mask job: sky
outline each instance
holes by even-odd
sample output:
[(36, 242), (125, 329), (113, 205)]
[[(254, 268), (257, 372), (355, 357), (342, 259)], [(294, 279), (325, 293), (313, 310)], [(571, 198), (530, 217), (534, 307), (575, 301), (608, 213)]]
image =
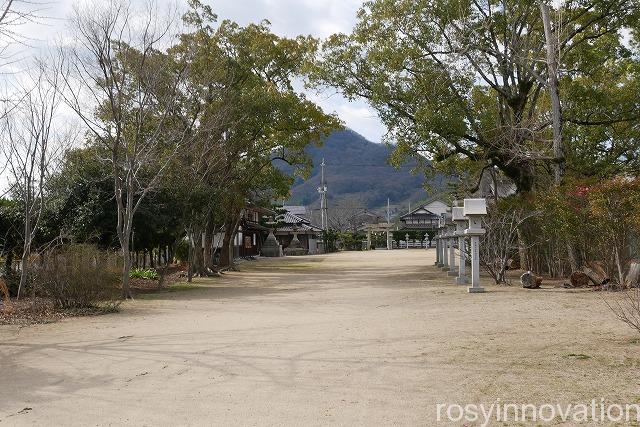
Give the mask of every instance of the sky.
[[(292, 37), (302, 34), (321, 38), (325, 38), (337, 32), (349, 33), (356, 22), (356, 13), (365, 0), (202, 0), (211, 6), (220, 19), (230, 19), (243, 25), (267, 19), (272, 25), (272, 31), (278, 35)], [(334, 91), (327, 91), (317, 95), (315, 91), (307, 93), (308, 97), (319, 105), (328, 113), (335, 112), (344, 122), (346, 126), (354, 130), (373, 142), (380, 142), (385, 130), (375, 111), (362, 101), (350, 102)], [(41, 0), (43, 4), (41, 14), (47, 17), (44, 21), (26, 26), (24, 31), (29, 33), (31, 38), (30, 45), (47, 44), (63, 33), (66, 25), (65, 18), (69, 15), (76, 0)], [(172, 0), (181, 8), (186, 8), (187, 0)], [(147, 0), (130, 0), (135, 3)], [(161, 3), (171, 0), (156, 0)]]

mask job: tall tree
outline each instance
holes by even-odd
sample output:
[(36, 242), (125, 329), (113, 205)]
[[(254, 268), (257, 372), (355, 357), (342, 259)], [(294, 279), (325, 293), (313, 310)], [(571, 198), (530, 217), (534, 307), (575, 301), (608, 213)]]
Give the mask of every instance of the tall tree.
[[(316, 83), (337, 87), (349, 98), (365, 98), (377, 111), (389, 130), (388, 139), (397, 143), (396, 160), (411, 155), (421, 160), (430, 159), (436, 167), (467, 170), (470, 178), (478, 178), (486, 169), (497, 168), (513, 182), (521, 193), (551, 181), (548, 171), (556, 165), (560, 170), (568, 158), (553, 151), (549, 95), (545, 89), (549, 79), (545, 34), (538, 3), (522, 0), (501, 1), (485, 0), (460, 1), (454, 0), (374, 0), (366, 3), (359, 14), (359, 20), (351, 35), (336, 34), (324, 43), (322, 58), (311, 71)], [(568, 88), (561, 95), (567, 97), (579, 90), (573, 82), (592, 80), (595, 61), (607, 58), (601, 65), (633, 62), (625, 52), (623, 30), (637, 11), (639, 3), (629, 0), (571, 0), (562, 2), (552, 13), (556, 18), (551, 32), (558, 43), (558, 68), (562, 70), (559, 86)], [(637, 110), (629, 99), (622, 105), (604, 104), (590, 114), (570, 99), (565, 99), (563, 123), (575, 127), (567, 129), (565, 140), (579, 132), (578, 127), (609, 125), (637, 120)], [(573, 139), (566, 142), (566, 157), (574, 160)], [(629, 71), (619, 81), (624, 82), (632, 77)], [(598, 83), (596, 91), (605, 88)]]
[(179, 121), (175, 110), (182, 89), (181, 84), (185, 69), (175, 65), (161, 49), (171, 38), (172, 20), (162, 20), (158, 10), (152, 7), (141, 10), (134, 9), (133, 3), (117, 0), (105, 2), (95, 1), (76, 7), (71, 21), (77, 43), (67, 50), (72, 77), (67, 80), (65, 95), (68, 104), (77, 114), (90, 131), (95, 141), (107, 150), (109, 157), (105, 159), (111, 166), (117, 212), (117, 233), (123, 255), (122, 298), (130, 298), (129, 275), (131, 265), (130, 248), (133, 219), (144, 198), (155, 188), (169, 165), (186, 141), (195, 118), (185, 123)]
[(19, 103), (15, 106), (11, 106), (9, 111), (4, 115), (3, 130), (6, 140), (2, 145), (7, 155), (11, 194), (21, 205), (22, 235), (21, 274), (17, 294), (18, 299), (25, 287), (30, 273), (30, 257), (33, 243), (48, 197), (46, 189), (48, 179), (54, 171), (61, 154), (72, 140), (74, 134), (61, 131), (60, 125), (55, 123), (60, 101), (59, 93), (63, 77), (55, 67), (53, 73), (48, 74), (44, 63), (39, 62), (32, 69), (23, 86)]
[[(318, 43), (310, 37), (282, 38), (272, 34), (267, 23), (242, 27), (230, 21), (223, 21), (214, 28), (215, 17), (210, 8), (192, 0), (192, 9), (186, 16), (186, 21), (196, 29), (182, 36), (181, 43), (172, 50), (175, 55), (189, 58), (188, 84), (194, 97), (191, 102), (194, 110), (202, 111), (203, 123), (209, 123), (204, 132), (198, 128), (195, 146), (199, 147), (194, 170), (197, 180), (213, 187), (219, 209), (208, 209), (205, 216), (216, 210), (224, 212), (225, 231), (222, 260), (226, 264), (232, 263), (231, 240), (238, 227), (242, 210), (250, 199), (263, 198), (265, 194), (281, 196), (287, 195), (290, 183), (289, 178), (274, 168), (273, 163), (276, 159), (298, 166), (298, 173), (309, 164), (303, 149), (310, 143), (319, 143), (322, 136), (341, 125), (335, 116), (326, 114), (293, 87), (293, 82), (303, 76), (303, 66), (315, 51)], [(200, 228), (206, 228), (207, 221), (190, 221), (191, 225), (200, 222)]]

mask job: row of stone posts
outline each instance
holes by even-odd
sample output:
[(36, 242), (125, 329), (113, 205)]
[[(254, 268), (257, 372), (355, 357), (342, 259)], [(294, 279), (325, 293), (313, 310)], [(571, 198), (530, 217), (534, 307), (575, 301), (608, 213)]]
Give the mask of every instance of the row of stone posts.
[[(485, 291), (480, 285), (479, 244), (480, 237), (486, 232), (482, 227), (482, 217), (487, 214), (486, 199), (465, 199), (461, 201), (455, 201), (449, 212), (444, 213), (439, 219), (438, 230), (436, 237), (436, 266), (446, 271), (448, 276), (456, 277), (456, 284), (461, 285), (472, 284), (468, 289), (468, 293), (481, 293)], [(467, 277), (466, 266), (468, 260), (471, 266), (471, 277)], [(456, 254), (455, 247), (457, 243), (458, 249), (458, 262), (456, 262)], [(467, 252), (467, 239), (469, 243)]]

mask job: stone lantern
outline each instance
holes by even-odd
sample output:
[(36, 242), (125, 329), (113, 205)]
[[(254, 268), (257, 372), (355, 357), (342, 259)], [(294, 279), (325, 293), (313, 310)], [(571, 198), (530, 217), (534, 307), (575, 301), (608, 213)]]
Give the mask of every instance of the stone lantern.
[(441, 258), (442, 262), (441, 268), (444, 270), (448, 270), (449, 266), (448, 247), (448, 241), (447, 228), (446, 224), (447, 222), (446, 213), (441, 214), (441, 228), (440, 226), (441, 234)]
[(289, 245), (285, 250), (285, 254), (294, 256), (299, 255), (307, 255), (307, 250), (303, 248), (298, 238), (298, 233), (299, 225), (300, 224), (296, 223), (292, 225), (293, 237)]
[(441, 228), (442, 218), (438, 216), (438, 223), (435, 238), (434, 236), (436, 243), (436, 260), (435, 265), (439, 268), (443, 266), (442, 259), (442, 254), (441, 247), (442, 243), (441, 236)]
[(459, 263), (458, 276), (456, 279), (456, 284), (461, 285), (468, 284), (469, 280), (466, 274), (466, 262), (465, 245), (466, 245), (464, 232), (468, 223), (468, 218), (464, 216), (464, 207), (453, 207), (452, 212), (452, 218), (456, 226), (455, 236), (457, 236), (459, 253)]
[(456, 226), (452, 219), (452, 214), (448, 214), (449, 216), (447, 226), (447, 231), (449, 250), (449, 269), (447, 273), (448, 276), (453, 277), (458, 276), (458, 268), (456, 264), (455, 250), (456, 234)]
[(471, 243), (471, 287), (467, 288), (469, 293), (480, 293), (484, 292), (484, 288), (480, 287), (479, 241), (480, 236), (484, 235), (486, 231), (482, 227), (482, 217), (487, 215), (487, 207), (485, 199), (465, 199), (464, 202), (463, 214), (468, 218), (469, 226), (464, 232), (465, 235), (470, 237)]
[(451, 267), (450, 266), (452, 261), (450, 256), (451, 248), (450, 250), (451, 240), (450, 230), (451, 214), (448, 212), (442, 214), (442, 232), (441, 236), (442, 242), (442, 246), (443, 266), (440, 268), (444, 271), (449, 271)]
[(270, 226), (270, 231), (261, 248), (261, 255), (267, 257), (277, 257), (281, 256), (280, 246), (274, 234), (274, 230), (277, 223), (277, 220), (272, 217), (269, 217), (266, 225)]

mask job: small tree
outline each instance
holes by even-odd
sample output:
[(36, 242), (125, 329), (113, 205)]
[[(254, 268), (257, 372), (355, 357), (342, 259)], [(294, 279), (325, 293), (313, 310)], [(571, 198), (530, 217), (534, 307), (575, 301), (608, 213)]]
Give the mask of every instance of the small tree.
[(46, 185), (60, 154), (72, 138), (72, 134), (60, 132), (54, 123), (60, 102), (59, 89), (62, 77), (57, 68), (48, 76), (44, 63), (40, 62), (32, 70), (22, 91), (21, 100), (4, 115), (3, 130), (7, 138), (7, 143), (4, 148), (7, 154), (9, 175), (11, 180), (10, 192), (18, 200), (21, 207), (22, 233), (21, 273), (17, 294), (19, 299), (30, 274), (30, 257), (32, 250), (32, 244), (47, 200)]
[(640, 288), (637, 287), (623, 291), (616, 296), (617, 297), (605, 299), (607, 305), (620, 320), (640, 333)]
[(485, 224), (486, 234), (482, 237), (480, 247), (480, 264), (489, 274), (494, 280), (496, 284), (502, 284), (506, 283), (506, 279), (505, 274), (508, 268), (509, 259), (513, 257), (518, 251), (519, 247), (518, 238), (518, 229), (529, 219), (535, 216), (537, 212), (526, 212), (519, 208), (510, 206), (506, 203), (502, 205), (494, 205), (489, 208), (488, 216), (485, 219)]
[(131, 2), (114, 0), (106, 2), (96, 1), (75, 8), (71, 21), (77, 43), (67, 51), (71, 70), (71, 78), (66, 79), (65, 99), (89, 130), (95, 142), (102, 150), (104, 160), (110, 164), (114, 186), (114, 196), (117, 206), (117, 233), (124, 261), (122, 275), (122, 298), (132, 298), (129, 286), (131, 236), (134, 216), (144, 198), (155, 188), (172, 160), (184, 145), (193, 121), (178, 119), (178, 100), (180, 96), (180, 84), (185, 70), (172, 61), (160, 49), (171, 35), (172, 20), (163, 23), (156, 9), (134, 10)]

